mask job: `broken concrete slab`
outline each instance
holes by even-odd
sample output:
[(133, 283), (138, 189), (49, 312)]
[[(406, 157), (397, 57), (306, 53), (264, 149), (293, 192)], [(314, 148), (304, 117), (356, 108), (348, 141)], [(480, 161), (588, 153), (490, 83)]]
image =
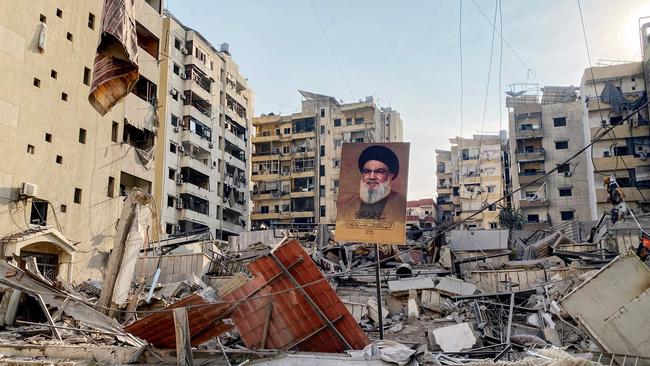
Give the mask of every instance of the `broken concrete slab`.
[(471, 328), (470, 323), (461, 323), (453, 325), (430, 330), (430, 337), (433, 336), (433, 339), (438, 346), (445, 352), (458, 352), (462, 350), (471, 348), (476, 344), (477, 340), (476, 336)]
[[(371, 320), (376, 323), (377, 325), (379, 321), (378, 314), (378, 308), (376, 298), (369, 298), (367, 303), (368, 307), (368, 315)], [(389, 313), (389, 311), (386, 306), (382, 303), (382, 314), (384, 319), (388, 317)]]
[(412, 322), (416, 321), (418, 318), (420, 313), (419, 308), (417, 290), (410, 290), (409, 293), (409, 298), (407, 304), (407, 316), (409, 321)]
[(431, 289), (435, 287), (434, 283), (431, 277), (425, 276), (418, 276), (420, 277), (407, 278), (395, 281), (388, 281), (389, 292), (394, 295), (404, 295), (408, 294), (409, 290), (414, 290)]
[(472, 295), (476, 293), (477, 289), (476, 285), (466, 282), (462, 280), (451, 277), (433, 277), (434, 287), (437, 291), (447, 294), (451, 296), (459, 296)]

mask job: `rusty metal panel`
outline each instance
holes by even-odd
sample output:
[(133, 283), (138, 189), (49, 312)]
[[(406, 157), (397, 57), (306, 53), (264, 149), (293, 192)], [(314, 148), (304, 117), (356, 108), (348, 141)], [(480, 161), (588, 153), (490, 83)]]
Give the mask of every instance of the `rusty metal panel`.
[(650, 269), (638, 259), (634, 253), (629, 253), (618, 257), (604, 267), (597, 273), (561, 299), (561, 304), (566, 311), (584, 326), (605, 351), (620, 354), (632, 354), (641, 356), (650, 357), (650, 335), (647, 331), (647, 318), (650, 313), (650, 302), (648, 298), (648, 290), (650, 286)]
[(211, 339), (232, 329), (233, 326), (219, 319), (229, 308), (229, 304), (221, 303), (210, 303), (198, 294), (193, 294), (161, 310), (131, 324), (124, 329), (136, 336), (145, 340), (159, 348), (175, 348), (175, 331), (173, 321), (173, 315), (171, 309), (182, 307), (187, 307), (192, 346), (197, 346)]
[[(284, 349), (297, 345), (294, 349), (303, 351), (342, 352), (346, 347), (330, 328), (326, 328), (314, 334), (324, 323), (300, 292), (292, 289), (293, 285), (270, 256), (264, 256), (254, 261), (248, 266), (255, 278), (225, 296), (224, 300), (236, 300), (244, 298), (253, 292), (261, 288), (254, 296), (237, 307), (231, 316), (242, 338), (248, 348), (259, 348), (264, 337), (262, 333), (266, 319), (265, 310), (268, 303), (272, 302), (273, 306), (269, 329), (266, 339), (266, 348)], [(334, 324), (336, 328), (354, 349), (361, 349), (368, 344), (368, 339), (318, 268), (298, 241), (294, 240), (277, 248), (274, 253), (285, 267), (300, 262), (289, 270), (329, 320), (342, 318)], [(279, 273), (278, 278), (273, 281), (267, 282)]]

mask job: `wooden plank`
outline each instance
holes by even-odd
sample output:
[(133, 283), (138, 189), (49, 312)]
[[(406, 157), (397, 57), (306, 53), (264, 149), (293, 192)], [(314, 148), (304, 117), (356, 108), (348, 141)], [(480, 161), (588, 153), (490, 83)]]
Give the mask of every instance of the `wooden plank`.
[(182, 307), (173, 309), (173, 316), (176, 339), (176, 347), (177, 365), (182, 366), (193, 366), (193, 358), (191, 346), (189, 324), (187, 312), (186, 308)]

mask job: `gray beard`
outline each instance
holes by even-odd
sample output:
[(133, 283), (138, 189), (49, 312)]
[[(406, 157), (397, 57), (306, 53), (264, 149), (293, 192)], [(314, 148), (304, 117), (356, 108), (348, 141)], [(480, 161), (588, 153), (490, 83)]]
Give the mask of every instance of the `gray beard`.
[(371, 189), (362, 181), (360, 183), (360, 188), (359, 192), (361, 201), (366, 204), (373, 204), (378, 202), (386, 198), (391, 192), (392, 181), (390, 179), (385, 182), (378, 184), (377, 188)]

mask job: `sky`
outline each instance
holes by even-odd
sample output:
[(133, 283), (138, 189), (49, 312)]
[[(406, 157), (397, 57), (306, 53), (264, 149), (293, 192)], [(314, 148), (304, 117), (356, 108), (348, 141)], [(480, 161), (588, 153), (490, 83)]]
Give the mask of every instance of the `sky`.
[[(404, 139), (411, 143), (408, 199), (435, 197), (435, 149), (450, 149), (449, 138), (456, 136), (470, 137), (479, 131), (496, 132), (508, 126), (503, 93), (516, 83), (535, 83), (540, 85), (579, 85), (583, 72), (589, 65), (577, 0), (502, 0), (496, 26), (502, 32), (504, 43), (501, 53), (501, 37), (496, 33), (490, 66), (490, 57), (493, 29), (486, 17), (493, 23), (498, 0), (385, 1), (381, 0), (166, 0), (166, 7), (186, 25), (200, 32), (216, 47), (223, 42), (229, 43), (232, 56), (255, 93), (255, 116), (269, 112), (287, 114), (299, 111), (301, 99), (298, 88), (328, 95), (350, 102), (372, 95), (380, 106), (389, 106), (399, 111), (404, 122)], [(600, 60), (637, 61), (641, 59), (638, 30), (639, 17), (650, 16), (650, 0), (582, 0), (581, 4), (592, 65), (596, 66)], [(461, 129), (461, 48), (462, 52), (463, 99), (462, 108), (463, 121)]]

